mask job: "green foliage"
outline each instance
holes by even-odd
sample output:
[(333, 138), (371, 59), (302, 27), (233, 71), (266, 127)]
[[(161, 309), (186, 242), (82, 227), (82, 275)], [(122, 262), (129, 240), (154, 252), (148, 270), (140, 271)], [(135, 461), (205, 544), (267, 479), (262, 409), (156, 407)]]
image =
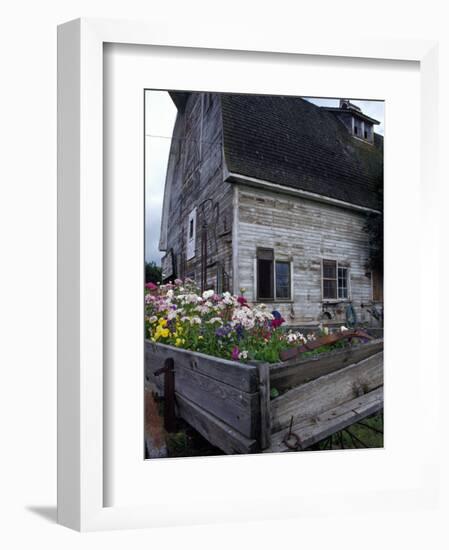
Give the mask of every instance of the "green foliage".
[(189, 446), (189, 440), (187, 435), (185, 431), (180, 431), (172, 434), (167, 434), (167, 444), (170, 456), (182, 456), (182, 452), (183, 454)]
[(270, 391), (270, 398), (273, 399), (279, 396), (280, 394), (279, 390), (277, 388), (273, 387), (272, 387)]
[(158, 267), (155, 262), (147, 262), (145, 265), (145, 282), (147, 283), (151, 282), (156, 284), (162, 282), (162, 269), (159, 265)]
[(368, 237), (370, 250), (370, 254), (365, 269), (383, 272), (383, 252), (384, 230), (383, 203), (383, 181), (378, 181), (376, 191), (382, 209), (380, 214), (372, 213), (367, 214), (364, 226), (364, 231)]
[(364, 231), (368, 235), (370, 254), (366, 266), (367, 269), (374, 270), (382, 272), (383, 268), (383, 241), (384, 237), (383, 224), (384, 224), (383, 217), (383, 213), (381, 214), (370, 213), (367, 216), (364, 227)]

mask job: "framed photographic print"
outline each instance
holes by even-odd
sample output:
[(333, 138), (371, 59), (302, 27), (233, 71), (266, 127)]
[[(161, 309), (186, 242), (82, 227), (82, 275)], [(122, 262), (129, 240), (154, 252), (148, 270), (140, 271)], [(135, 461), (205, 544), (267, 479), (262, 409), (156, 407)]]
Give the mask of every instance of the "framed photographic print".
[(437, 405), (432, 401), (438, 364), (437, 350), (427, 351), (424, 378), (424, 323), (418, 323), (413, 347), (400, 344), (410, 338), (407, 319), (428, 317), (437, 306), (437, 285), (426, 285), (437, 264), (430, 242), (434, 229), (431, 188), (435, 179), (436, 112), (433, 83), (438, 69), (434, 43), (425, 43), (309, 41), (250, 43), (210, 38), (199, 44), (185, 34), (166, 34), (150, 24), (79, 19), (59, 27), (58, 89), (59, 107), (59, 196), (58, 515), (61, 524), (83, 530), (232, 521), (349, 512), (355, 507), (414, 510), (436, 501), (437, 481), (421, 475), (424, 467), (437, 461), (433, 444), (411, 451), (408, 444), (416, 430), (436, 431)]
[(305, 450), (383, 447), (383, 156), (384, 102), (209, 92), (145, 90), (145, 221), (146, 276), (145, 311), (146, 349), (145, 436), (147, 457), (188, 456)]

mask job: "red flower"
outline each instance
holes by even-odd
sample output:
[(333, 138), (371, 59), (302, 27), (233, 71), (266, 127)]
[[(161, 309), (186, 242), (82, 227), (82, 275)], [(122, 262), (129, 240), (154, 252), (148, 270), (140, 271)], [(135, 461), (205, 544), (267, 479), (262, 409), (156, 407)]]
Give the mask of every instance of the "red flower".
[(243, 306), (243, 305), (247, 305), (247, 299), (245, 297), (241, 295), (242, 296), (238, 296), (237, 300), (239, 304)]
[(276, 318), (271, 321), (271, 327), (273, 328), (277, 328), (282, 325), (285, 321), (286, 320), (281, 317), (280, 318)]

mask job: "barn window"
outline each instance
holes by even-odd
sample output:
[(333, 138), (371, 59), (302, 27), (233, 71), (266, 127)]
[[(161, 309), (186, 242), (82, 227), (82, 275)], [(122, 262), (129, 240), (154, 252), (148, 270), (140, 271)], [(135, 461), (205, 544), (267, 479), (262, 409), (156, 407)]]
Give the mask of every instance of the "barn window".
[(348, 268), (339, 266), (337, 261), (333, 260), (323, 260), (322, 265), (322, 294), (324, 300), (333, 300), (340, 299), (344, 300), (349, 298), (349, 272)]
[(266, 248), (257, 248), (257, 299), (270, 301), (279, 300), (291, 300), (291, 262), (287, 261), (275, 260), (274, 255), (274, 250)]
[(343, 299), (347, 299), (348, 297), (348, 269), (346, 268), (338, 267), (338, 298)]
[(383, 276), (382, 272), (376, 270), (372, 272), (371, 276), (372, 280), (372, 300), (376, 302), (383, 302)]
[(189, 215), (188, 221), (187, 236), (187, 240), (186, 259), (189, 260), (195, 256), (196, 232), (196, 208), (191, 211)]
[(276, 298), (285, 300), (290, 299), (291, 291), (290, 268), (290, 262), (282, 261), (276, 261), (275, 264), (276, 271), (275, 275), (276, 289)]

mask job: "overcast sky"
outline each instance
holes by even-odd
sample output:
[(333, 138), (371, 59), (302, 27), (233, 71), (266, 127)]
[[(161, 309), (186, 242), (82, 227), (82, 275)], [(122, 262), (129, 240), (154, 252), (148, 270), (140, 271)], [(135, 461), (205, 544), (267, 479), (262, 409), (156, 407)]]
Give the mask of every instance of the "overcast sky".
[[(146, 151), (145, 182), (146, 186), (145, 199), (146, 213), (145, 220), (146, 242), (145, 257), (146, 261), (154, 261), (160, 266), (160, 260), (164, 253), (160, 253), (158, 249), (162, 206), (167, 164), (172, 133), (176, 115), (176, 109), (167, 92), (157, 91), (147, 91), (145, 96), (146, 108), (146, 132), (145, 143)], [(384, 135), (384, 102), (380, 101), (356, 100), (350, 99), (353, 103), (361, 108), (364, 113), (379, 121), (379, 125), (375, 126), (375, 132)], [(334, 107), (339, 105), (339, 99), (304, 98), (318, 105)]]

